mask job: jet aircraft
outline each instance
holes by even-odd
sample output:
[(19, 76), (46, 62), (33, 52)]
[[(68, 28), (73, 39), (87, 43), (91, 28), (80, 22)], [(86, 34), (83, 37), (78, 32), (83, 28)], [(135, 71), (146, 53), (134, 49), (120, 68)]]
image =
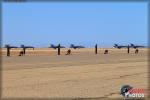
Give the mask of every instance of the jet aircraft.
[(131, 47), (130, 45), (122, 45), (114, 44), (114, 46), (112, 47), (120, 49), (123, 48), (128, 48), (128, 46)]
[(78, 46), (74, 46), (76, 45), (72, 44), (71, 43), (70, 48), (78, 49), (76, 48), (85, 48), (85, 47), (80, 45)]
[(10, 50), (13, 48), (19, 48), (15, 46), (5, 45), (5, 48), (7, 48), (7, 56), (10, 56)]
[(19, 47), (24, 48), (26, 49), (27, 48), (32, 48), (34, 50), (35, 47), (31, 46), (28, 46), (22, 45)]
[(133, 49), (140, 48), (145, 48), (145, 46), (139, 45), (137, 45), (131, 44), (131, 47), (135, 48)]
[[(59, 46), (60, 45), (56, 46), (52, 44), (51, 45), (49, 48), (57, 49)], [(60, 46), (60, 48), (66, 48), (64, 46)]]
[(7, 44), (6, 46), (5, 44), (5, 48), (11, 48), (9, 49), (14, 48), (19, 48), (15, 46), (11, 46)]

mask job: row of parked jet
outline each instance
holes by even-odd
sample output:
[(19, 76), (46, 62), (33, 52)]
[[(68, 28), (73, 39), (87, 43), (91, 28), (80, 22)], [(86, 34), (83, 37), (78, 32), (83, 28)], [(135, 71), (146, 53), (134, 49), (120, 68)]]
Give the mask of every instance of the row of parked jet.
[[(132, 44), (128, 45), (122, 45), (114, 44), (114, 46), (112, 47), (120, 49), (123, 48), (128, 48), (128, 47), (136, 49), (137, 48), (144, 48), (147, 46), (137, 45)], [(82, 48), (86, 48), (84, 46), (71, 44), (70, 47), (70, 48), (77, 49)], [(20, 48), (30, 48), (34, 49), (36, 47), (30, 46), (21, 45)], [(51, 48), (56, 49), (59, 47), (59, 45), (55, 45), (51, 44), (50, 47), (47, 48)], [(5, 48), (19, 48), (15, 46), (5, 45)], [(60, 46), (60, 49), (61, 48), (66, 48), (64, 46)]]
[[(75, 49), (80, 48), (86, 48), (84, 46), (71, 44), (70, 47), (71, 48)], [(34, 49), (36, 47), (30, 46), (21, 45), (20, 48), (33, 48)], [(59, 47), (59, 45), (55, 45), (51, 44), (50, 47), (47, 48), (51, 48), (56, 49)], [(19, 48), (15, 46), (5, 45), (5, 48)], [(61, 48), (66, 48), (64, 46), (60, 46), (60, 49)]]

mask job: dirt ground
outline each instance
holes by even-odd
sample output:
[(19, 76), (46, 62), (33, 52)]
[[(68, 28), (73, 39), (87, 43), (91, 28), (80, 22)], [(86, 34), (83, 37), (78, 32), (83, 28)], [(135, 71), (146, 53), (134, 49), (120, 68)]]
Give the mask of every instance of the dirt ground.
[(11, 49), (11, 57), (6, 57), (6, 51), (4, 48), (1, 53), (2, 55), (2, 82), (1, 80), (2, 86), (2, 97), (5, 98), (19, 97), (20, 98), (124, 98), (120, 94), (120, 90), (121, 86), (128, 84), (136, 88), (142, 88), (147, 89), (148, 85), (148, 49), (139, 49), (139, 54), (134, 54), (135, 49), (131, 49), (130, 54), (127, 54), (127, 49), (108, 49), (110, 54), (103, 54), (105, 49), (99, 49), (97, 55), (94, 54), (94, 49), (80, 49), (72, 50), (72, 55), (65, 55), (67, 49), (61, 49), (61, 55), (57, 55), (57, 50), (43, 48), (34, 50), (28, 49), (25, 56), (18, 56), (20, 49)]

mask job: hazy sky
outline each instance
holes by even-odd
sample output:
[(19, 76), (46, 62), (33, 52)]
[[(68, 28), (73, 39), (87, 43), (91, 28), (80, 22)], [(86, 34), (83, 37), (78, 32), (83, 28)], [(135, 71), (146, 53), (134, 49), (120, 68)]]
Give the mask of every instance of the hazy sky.
[(107, 3), (101, 2), (63, 2), (65, 3), (59, 2), (51, 2), (43, 3), (38, 3), (9, 3), (11, 4), (3, 3), (3, 15), (2, 13), (3, 20), (3, 44), (19, 45), (22, 44), (38, 46), (47, 46), (52, 43), (52, 44), (56, 44), (60, 43), (64, 45), (68, 46), (72, 43), (85, 45), (89, 47), (95, 45), (96, 42), (101, 46), (110, 46), (115, 43), (126, 44), (130, 43), (141, 44), (146, 44), (148, 37), (147, 38), (148, 32), (148, 13), (147, 9), (148, 9), (147, 3), (130, 3), (132, 2), (124, 3), (116, 3), (118, 2), (111, 3), (105, 2)]

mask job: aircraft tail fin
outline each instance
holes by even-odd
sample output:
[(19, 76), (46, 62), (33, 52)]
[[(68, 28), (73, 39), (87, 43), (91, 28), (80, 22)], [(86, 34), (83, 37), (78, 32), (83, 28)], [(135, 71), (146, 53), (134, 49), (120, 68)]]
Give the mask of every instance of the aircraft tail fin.
[(5, 48), (9, 47), (8, 43), (7, 45), (6, 43)]
[(114, 44), (115, 47), (119, 46), (117, 45), (119, 44)]
[(53, 49), (54, 45), (52, 43), (50, 47), (52, 47)]
[(74, 46), (74, 44), (71, 44), (70, 47), (73, 48)]
[(19, 46), (22, 48), (24, 48), (24, 45)]
[(134, 46), (134, 44), (131, 44), (131, 46)]

